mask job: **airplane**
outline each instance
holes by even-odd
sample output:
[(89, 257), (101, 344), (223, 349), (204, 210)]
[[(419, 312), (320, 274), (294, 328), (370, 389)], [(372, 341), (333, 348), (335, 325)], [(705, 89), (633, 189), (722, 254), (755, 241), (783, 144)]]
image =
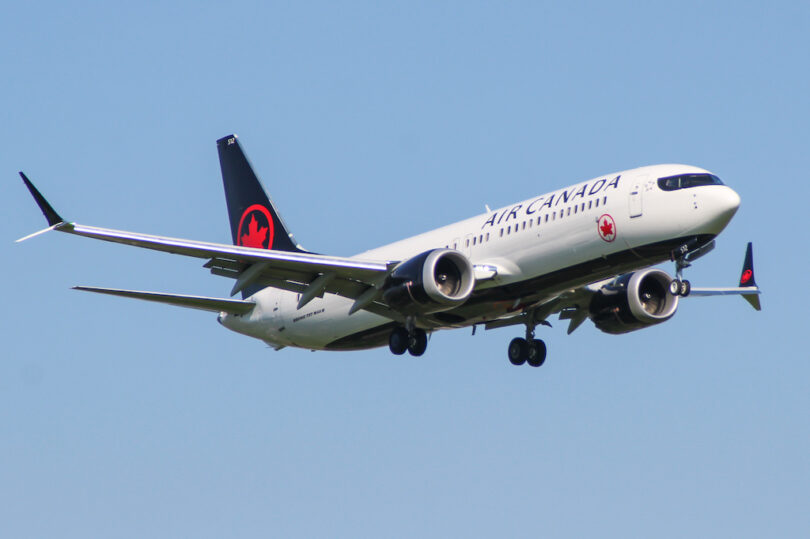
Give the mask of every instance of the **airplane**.
[[(554, 315), (568, 322), (568, 335), (590, 318), (598, 329), (609, 334), (625, 334), (667, 321), (675, 314), (680, 298), (691, 296), (740, 295), (759, 311), (761, 291), (754, 278), (752, 246), (749, 242), (738, 287), (694, 288), (683, 277), (684, 270), (715, 247), (715, 240), (737, 212), (741, 197), (714, 174), (694, 166), (667, 164), (643, 167), (604, 175), (473, 217), (348, 258), (310, 252), (298, 244), (254, 172), (235, 134), (216, 141), (232, 235), (232, 245), (142, 234), (83, 225), (63, 219), (22, 171), (20, 176), (46, 218), (49, 227), (17, 241), (22, 241), (50, 230), (202, 259), (212, 274), (234, 279), (229, 299), (84, 286), (74, 289), (216, 312), (218, 322), (228, 329), (263, 341), (276, 350), (293, 347), (315, 350), (356, 350), (387, 346), (393, 354), (424, 355), (430, 333), (456, 328), (524, 326), (525, 334), (510, 341), (506, 354), (513, 365), (542, 366), (548, 353), (545, 342), (535, 337), (535, 329)], [(667, 261), (675, 262), (675, 276), (651, 267)]]

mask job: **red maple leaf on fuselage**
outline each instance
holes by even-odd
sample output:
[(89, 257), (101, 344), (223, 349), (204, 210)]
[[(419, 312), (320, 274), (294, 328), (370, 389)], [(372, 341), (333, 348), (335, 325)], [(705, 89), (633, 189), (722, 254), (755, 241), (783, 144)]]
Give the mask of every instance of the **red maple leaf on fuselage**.
[(600, 228), (603, 235), (603, 236), (607, 237), (613, 235), (613, 225), (606, 219), (605, 219), (602, 224)]
[(251, 215), (251, 219), (248, 225), (248, 234), (241, 235), (241, 243), (243, 246), (257, 248), (263, 248), (268, 232), (268, 227), (259, 227), (254, 215)]

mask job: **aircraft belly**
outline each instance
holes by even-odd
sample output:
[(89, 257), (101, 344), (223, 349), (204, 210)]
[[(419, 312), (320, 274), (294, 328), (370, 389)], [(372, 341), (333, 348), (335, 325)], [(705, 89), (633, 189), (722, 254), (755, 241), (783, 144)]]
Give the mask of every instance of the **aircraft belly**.
[(315, 349), (324, 349), (331, 343), (344, 337), (392, 322), (387, 318), (362, 310), (351, 315), (347, 314), (353, 302), (346, 298), (326, 293), (323, 298), (316, 298), (301, 309), (297, 309), (298, 294), (287, 292), (282, 308), (283, 328), (282, 334), (284, 339), (294, 346)]

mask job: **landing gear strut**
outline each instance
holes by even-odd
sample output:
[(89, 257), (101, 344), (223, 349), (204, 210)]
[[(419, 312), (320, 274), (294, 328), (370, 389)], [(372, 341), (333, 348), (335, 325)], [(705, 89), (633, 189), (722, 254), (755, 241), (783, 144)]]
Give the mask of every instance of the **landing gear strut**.
[(534, 327), (533, 323), (527, 323), (526, 328), (526, 338), (516, 338), (511, 341), (508, 348), (508, 356), (511, 363), (517, 366), (527, 363), (533, 367), (540, 367), (545, 361), (547, 353), (547, 348), (545, 342), (539, 339), (534, 339)]
[(674, 280), (669, 284), (669, 292), (674, 296), (680, 296), (685, 297), (689, 295), (691, 291), (691, 283), (687, 280), (683, 280), (683, 270), (691, 266), (691, 264), (687, 262), (685, 256), (681, 256), (675, 259), (676, 267), (676, 275)]
[(392, 331), (389, 337), (389, 347), (391, 352), (396, 355), (402, 355), (407, 351), (413, 356), (422, 356), (426, 350), (427, 344), (427, 335), (424, 330), (413, 327), (410, 331), (403, 327), (395, 327)]

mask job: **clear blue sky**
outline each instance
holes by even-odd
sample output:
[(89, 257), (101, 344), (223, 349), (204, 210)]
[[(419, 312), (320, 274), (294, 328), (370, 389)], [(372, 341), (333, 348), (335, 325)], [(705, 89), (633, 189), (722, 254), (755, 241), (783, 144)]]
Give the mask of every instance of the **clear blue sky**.
[[(807, 156), (810, 137), (810, 7), (807, 2), (680, 2), (656, 8), (643, 3), (389, 3), (145, 2), (115, 8), (110, 2), (18, 2), (5, 5), (0, 23), (0, 196), (3, 212), (0, 274), (4, 283), (0, 377), (0, 536), (33, 537), (806, 537), (810, 528), (810, 355), (808, 351)], [(226, 296), (232, 282), (208, 274), (197, 261), (52, 233), (18, 245), (12, 240), (44, 227), (44, 220), (15, 173), (25, 169), (63, 216), (82, 223), (222, 242), (230, 239), (214, 141), (235, 131), (299, 241), (311, 250), (347, 255), (574, 182), (645, 164), (680, 162), (709, 168), (740, 193), (743, 205), (712, 253), (687, 272), (694, 285), (731, 285), (737, 280), (746, 242), (752, 240), (765, 311), (757, 313), (739, 298), (690, 299), (667, 324), (619, 337), (601, 334), (589, 323), (569, 337), (562, 322), (542, 331), (551, 353), (542, 369), (509, 366), (504, 351), (515, 330), (435, 334), (424, 358), (393, 358), (386, 349), (354, 353), (277, 352), (221, 328), (210, 314), (71, 291), (79, 284)]]

